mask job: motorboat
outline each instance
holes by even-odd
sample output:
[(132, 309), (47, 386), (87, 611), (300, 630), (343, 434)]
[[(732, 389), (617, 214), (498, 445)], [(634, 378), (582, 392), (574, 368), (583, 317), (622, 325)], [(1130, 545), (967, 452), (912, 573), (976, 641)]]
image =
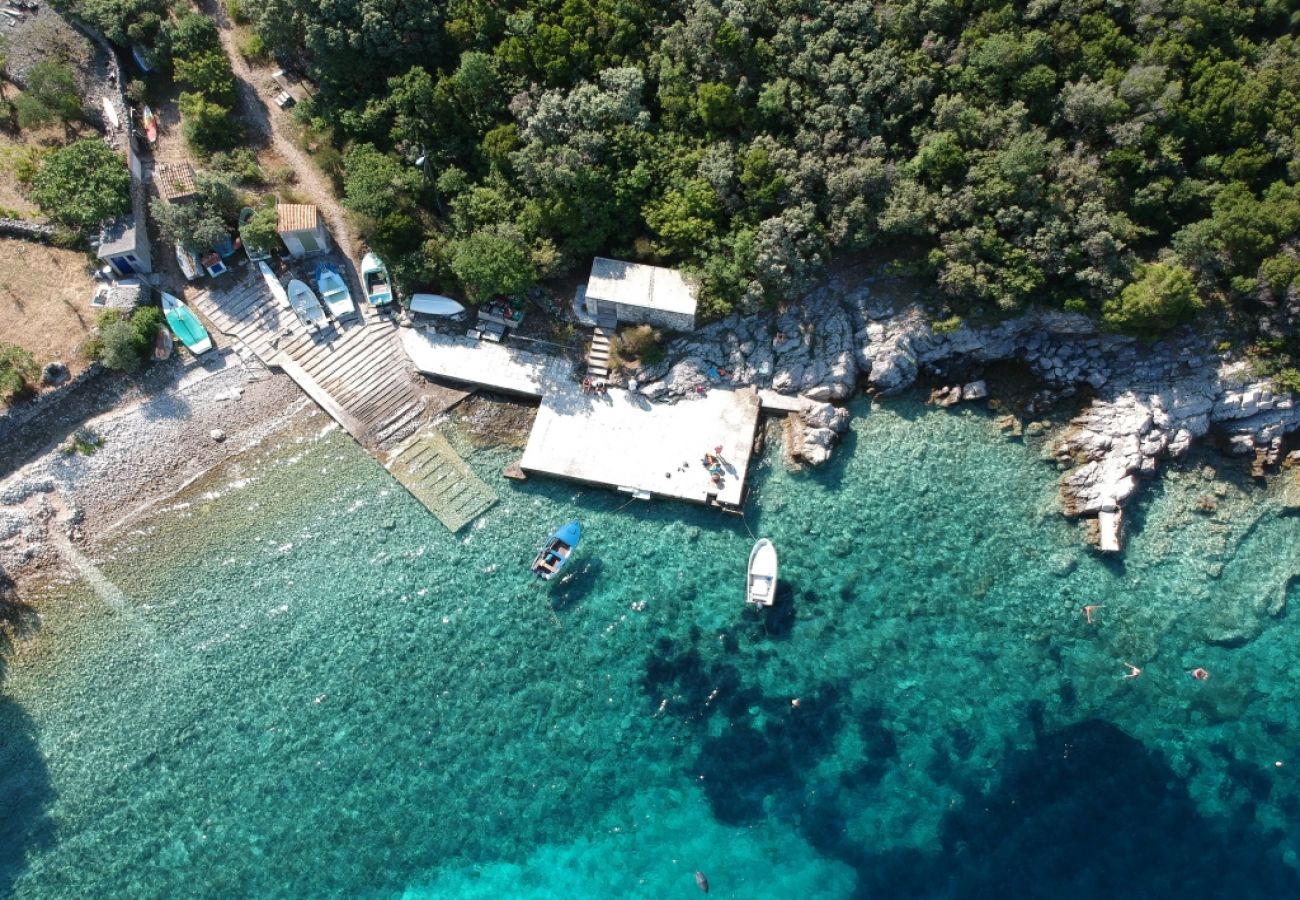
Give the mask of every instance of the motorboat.
[(197, 317), (181, 299), (167, 292), (160, 292), (163, 312), (170, 329), (181, 342), (194, 354), (201, 354), (211, 349), (213, 345), (209, 334)]
[(773, 605), (776, 597), (778, 580), (778, 555), (774, 545), (767, 537), (757, 541), (753, 547), (749, 559), (747, 577), (746, 602), (761, 606), (768, 607)]
[(316, 266), (315, 276), (321, 299), (330, 315), (336, 320), (358, 314), (344, 278), (338, 272), (326, 263), (322, 262)]
[(291, 279), (288, 284), (286, 290), (291, 307), (306, 327), (310, 330), (320, 329), (329, 323), (316, 295), (306, 283), (298, 279)]
[(381, 306), (389, 304), (394, 300), (389, 275), (385, 265), (379, 257), (372, 252), (368, 252), (363, 259), (361, 269), (361, 277), (367, 302), (372, 306)]
[(531, 568), (532, 573), (544, 580), (551, 580), (561, 571), (571, 557), (581, 538), (582, 528), (579, 520), (572, 520), (551, 534), (540, 550)]

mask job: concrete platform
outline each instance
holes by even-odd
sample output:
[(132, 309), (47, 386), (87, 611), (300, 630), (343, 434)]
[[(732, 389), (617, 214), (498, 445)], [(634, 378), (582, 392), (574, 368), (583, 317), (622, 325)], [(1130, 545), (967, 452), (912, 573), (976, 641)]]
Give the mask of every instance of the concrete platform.
[(578, 390), (573, 381), (573, 364), (559, 357), (519, 350), (508, 346), (427, 332), (416, 329), (401, 329), (400, 337), (402, 345), (415, 368), (423, 373), (444, 379), (486, 387), (506, 393), (539, 398), (553, 390), (559, 390), (566, 386)]
[[(758, 395), (753, 389), (733, 390), (716, 388), (701, 397), (672, 404), (656, 404), (620, 389), (610, 389), (606, 395), (585, 394), (571, 381), (545, 392), (520, 466), (525, 472), (543, 474), (612, 487), (629, 493), (740, 507), (760, 411)], [(722, 445), (726, 474), (721, 490), (713, 484), (701, 461), (704, 453)]]

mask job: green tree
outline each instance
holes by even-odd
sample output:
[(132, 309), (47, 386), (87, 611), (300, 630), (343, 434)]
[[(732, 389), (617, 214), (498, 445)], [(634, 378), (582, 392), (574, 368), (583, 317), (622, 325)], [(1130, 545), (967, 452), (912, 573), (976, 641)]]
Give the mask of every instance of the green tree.
[(223, 50), (216, 48), (188, 56), (176, 58), (174, 62), (175, 76), (177, 80), (202, 94), (209, 100), (227, 107), (233, 107), (237, 99), (235, 81), (228, 58)]
[(345, 204), (350, 211), (377, 221), (390, 213), (412, 209), (423, 178), (421, 171), (409, 165), (403, 165), (392, 157), (379, 151), (373, 144), (360, 144), (350, 149), (344, 156), (344, 175)]
[(1110, 330), (1147, 336), (1158, 335), (1188, 321), (1203, 305), (1196, 293), (1192, 274), (1180, 266), (1155, 263), (1145, 266), (1138, 272), (1138, 280), (1126, 286), (1119, 296), (1106, 301), (1103, 307), (1103, 324)]
[(696, 93), (695, 112), (708, 130), (719, 131), (730, 130), (739, 124), (741, 117), (741, 109), (735, 95), (734, 89), (728, 85), (719, 83), (706, 83), (699, 86)]
[(181, 246), (195, 253), (206, 253), (229, 236), (229, 229), (224, 220), (204, 202), (173, 204), (159, 198), (152, 201), (150, 207), (151, 215), (158, 227), (160, 235), (164, 240)]
[(138, 371), (152, 348), (156, 333), (162, 324), (163, 318), (159, 308), (150, 306), (137, 308), (127, 317), (117, 310), (106, 310), (100, 314), (97, 324), (96, 359), (107, 368), (132, 373)]
[(267, 252), (274, 251), (278, 245), (278, 215), (274, 204), (267, 204), (256, 210), (253, 215), (240, 231), (242, 239), (253, 248)]
[(537, 277), (528, 250), (518, 236), (501, 229), (477, 231), (465, 238), (452, 242), (450, 249), (450, 268), (469, 294), (478, 300), (486, 300), (498, 295), (518, 295), (534, 284)]
[(26, 88), (13, 102), (20, 126), (24, 128), (37, 128), (55, 121), (67, 122), (81, 116), (81, 104), (73, 74), (68, 66), (55, 60), (46, 59), (37, 63), (28, 71)]
[(8, 401), (30, 389), (32, 383), (39, 373), (39, 369), (32, 354), (18, 345), (0, 342), (0, 401)]
[(99, 138), (85, 138), (49, 155), (33, 180), (31, 196), (34, 202), (53, 219), (65, 225), (84, 227), (97, 226), (106, 220), (129, 211), (131, 177), (124, 160)]
[(205, 157), (216, 151), (230, 149), (241, 141), (241, 130), (231, 111), (219, 103), (213, 102), (199, 93), (187, 92), (180, 95), (179, 104), (182, 117), (182, 132), (190, 149), (197, 155)]

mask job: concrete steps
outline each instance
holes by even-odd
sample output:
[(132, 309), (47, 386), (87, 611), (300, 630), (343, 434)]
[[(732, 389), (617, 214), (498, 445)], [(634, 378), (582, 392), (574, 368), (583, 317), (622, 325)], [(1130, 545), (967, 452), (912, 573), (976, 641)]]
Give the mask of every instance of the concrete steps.
[(602, 315), (597, 320), (587, 358), (587, 375), (593, 379), (606, 379), (609, 375), (609, 361), (612, 341), (614, 337), (617, 321), (614, 316)]

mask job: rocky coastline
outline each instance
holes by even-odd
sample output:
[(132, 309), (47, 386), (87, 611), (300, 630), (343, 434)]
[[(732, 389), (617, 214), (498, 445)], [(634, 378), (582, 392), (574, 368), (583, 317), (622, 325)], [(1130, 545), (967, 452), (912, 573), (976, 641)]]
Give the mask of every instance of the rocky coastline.
[[(1091, 398), (1081, 413), (1050, 436), (1049, 452), (1064, 470), (1060, 480), (1061, 508), (1066, 517), (1096, 518), (1099, 547), (1119, 551), (1124, 507), (1137, 492), (1140, 478), (1156, 475), (1163, 461), (1183, 456), (1194, 442), (1212, 436), (1233, 454), (1248, 455), (1257, 475), (1283, 461), (1286, 435), (1300, 428), (1300, 402), (1292, 395), (1275, 393), (1269, 381), (1253, 377), (1249, 363), (1220, 355), (1206, 336), (1183, 330), (1149, 346), (1131, 337), (1100, 333), (1092, 320), (1082, 314), (1036, 311), (995, 323), (937, 329), (919, 304), (900, 304), (885, 276), (869, 276), (857, 279), (833, 278), (797, 303), (775, 313), (745, 317), (734, 315), (667, 343), (664, 359), (637, 372), (641, 392), (656, 401), (677, 402), (721, 381), (802, 396), (801, 422), (789, 451), (797, 459), (816, 466), (828, 459), (837, 434), (847, 428), (850, 413), (840, 405), (862, 387), (875, 397), (902, 393), (923, 378), (945, 385), (930, 398), (941, 406), (986, 399), (988, 389), (978, 377), (960, 379), (994, 363), (1018, 363), (1042, 384), (1029, 409), (1086, 391)], [(1004, 424), (1018, 431), (1024, 424), (1012, 418)]]

